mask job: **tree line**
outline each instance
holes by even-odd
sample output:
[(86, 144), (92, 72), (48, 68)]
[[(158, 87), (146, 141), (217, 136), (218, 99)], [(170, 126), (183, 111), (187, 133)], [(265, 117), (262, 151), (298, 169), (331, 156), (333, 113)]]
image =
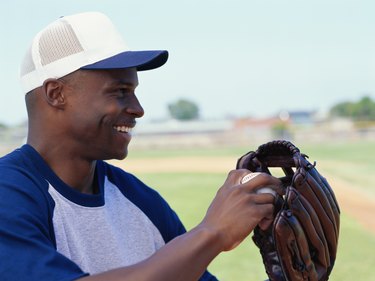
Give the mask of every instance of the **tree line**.
[[(368, 96), (364, 96), (358, 101), (351, 102), (349, 101), (345, 101), (337, 104), (331, 107), (330, 112), (330, 116), (335, 117), (340, 117), (349, 118), (355, 121), (375, 121), (375, 102)], [(197, 104), (192, 101), (185, 99), (180, 99), (168, 105), (168, 110), (171, 117), (178, 120), (194, 120), (199, 118), (199, 108)]]
[(347, 102), (349, 101), (339, 103), (333, 106), (330, 110), (330, 115), (334, 117), (344, 117), (349, 118), (355, 121), (375, 121), (375, 102), (368, 96), (363, 96), (359, 101), (353, 102)]

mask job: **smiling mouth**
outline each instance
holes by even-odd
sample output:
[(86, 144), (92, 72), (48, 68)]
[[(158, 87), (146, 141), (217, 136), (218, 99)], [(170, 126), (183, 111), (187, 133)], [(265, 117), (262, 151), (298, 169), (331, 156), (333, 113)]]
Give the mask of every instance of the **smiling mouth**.
[(117, 132), (124, 133), (129, 133), (133, 130), (132, 129), (131, 127), (123, 126), (113, 126), (113, 129), (117, 131)]

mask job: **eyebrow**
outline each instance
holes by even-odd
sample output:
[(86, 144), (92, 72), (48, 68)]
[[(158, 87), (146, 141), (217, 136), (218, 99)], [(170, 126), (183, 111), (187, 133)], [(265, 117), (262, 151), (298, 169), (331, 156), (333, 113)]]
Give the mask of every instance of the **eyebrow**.
[(110, 84), (110, 86), (127, 85), (125, 86), (133, 87), (137, 87), (138, 85), (138, 83), (134, 84), (130, 82), (126, 81), (122, 79), (114, 79)]

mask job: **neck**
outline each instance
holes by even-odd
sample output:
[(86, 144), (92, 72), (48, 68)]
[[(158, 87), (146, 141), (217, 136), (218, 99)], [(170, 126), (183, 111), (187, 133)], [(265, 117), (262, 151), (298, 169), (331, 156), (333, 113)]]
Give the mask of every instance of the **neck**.
[(82, 158), (78, 153), (71, 150), (70, 151), (61, 143), (58, 145), (44, 145), (34, 142), (30, 139), (28, 139), (27, 143), (36, 149), (41, 156), (60, 179), (69, 186), (82, 193), (92, 194), (97, 192), (97, 185), (94, 180), (95, 174), (96, 161)]

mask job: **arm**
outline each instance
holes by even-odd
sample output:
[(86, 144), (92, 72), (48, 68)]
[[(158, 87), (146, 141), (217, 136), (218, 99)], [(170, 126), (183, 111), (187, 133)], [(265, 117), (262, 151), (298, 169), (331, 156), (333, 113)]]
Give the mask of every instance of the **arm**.
[(164, 281), (171, 280), (197, 280), (202, 274), (210, 263), (219, 253), (233, 249), (249, 234), (257, 224), (272, 216), (273, 208), (273, 196), (269, 194), (254, 194), (255, 189), (261, 186), (279, 186), (279, 180), (265, 174), (257, 177), (244, 184), (240, 184), (240, 179), (250, 171), (244, 170), (237, 170), (231, 172), (211, 204), (202, 222), (190, 231), (172, 240), (149, 258), (137, 264), (82, 278), (81, 281), (97, 281), (104, 280), (108, 281), (145, 280), (160, 280)]

